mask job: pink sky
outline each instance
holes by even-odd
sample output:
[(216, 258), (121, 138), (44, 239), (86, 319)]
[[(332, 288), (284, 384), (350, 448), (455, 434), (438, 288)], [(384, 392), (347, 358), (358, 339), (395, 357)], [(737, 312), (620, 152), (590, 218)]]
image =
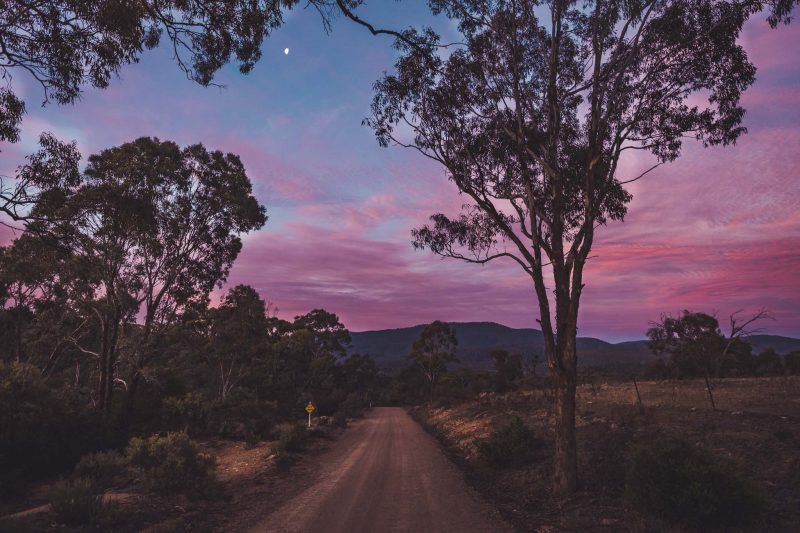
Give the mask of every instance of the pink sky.
[[(84, 154), (149, 134), (185, 144), (201, 141), (207, 146), (240, 154), (271, 219), (262, 231), (246, 236), (244, 248), (232, 271), (228, 284), (251, 283), (288, 318), (320, 306), (337, 313), (351, 330), (400, 327), (441, 319), (451, 321), (494, 321), (515, 327), (534, 327), (538, 312), (529, 280), (515, 264), (468, 265), (412, 250), (410, 230), (435, 212), (455, 213), (462, 200), (438, 167), (401, 148), (381, 149), (360, 121), (368, 113), (372, 82), (393, 63), (389, 44), (346, 24), (338, 24), (332, 36), (325, 36), (312, 13), (297, 14), (267, 42), (263, 61), (251, 76), (242, 77), (231, 68), (222, 73), (225, 90), (198, 88), (178, 73), (165, 51), (158, 51), (122, 72), (122, 78), (105, 91), (90, 91), (76, 106), (36, 108), (37, 88), (21, 84), (30, 101), (21, 144), (2, 147), (0, 170), (7, 172), (34, 146), (37, 133), (48, 129), (62, 138), (75, 138)], [(643, 337), (649, 321), (684, 308), (727, 314), (739, 309), (770, 308), (777, 320), (766, 324), (768, 332), (800, 337), (800, 170), (800, 55), (793, 52), (800, 39), (800, 24), (771, 31), (763, 21), (750, 21), (742, 41), (759, 70), (757, 83), (745, 96), (747, 134), (734, 147), (706, 149), (688, 142), (683, 157), (631, 186), (634, 197), (626, 221), (601, 228), (588, 268), (579, 333), (615, 340)], [(630, 160), (625, 164), (632, 174), (646, 162)]]

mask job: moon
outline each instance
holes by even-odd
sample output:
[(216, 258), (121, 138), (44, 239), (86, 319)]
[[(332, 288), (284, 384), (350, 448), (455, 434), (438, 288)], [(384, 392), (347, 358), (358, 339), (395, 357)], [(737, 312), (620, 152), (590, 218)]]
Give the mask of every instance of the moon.
[(290, 50), (288, 47), (286, 48), (285, 48), (283, 52), (284, 52), (285, 55), (288, 55)]

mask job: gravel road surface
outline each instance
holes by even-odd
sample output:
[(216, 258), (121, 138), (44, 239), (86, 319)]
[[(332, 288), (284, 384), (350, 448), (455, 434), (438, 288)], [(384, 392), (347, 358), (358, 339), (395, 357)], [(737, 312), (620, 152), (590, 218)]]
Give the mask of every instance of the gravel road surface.
[(489, 505), (479, 500), (465, 482), (461, 473), (445, 456), (437, 443), (402, 408), (376, 408), (346, 432), (333, 447), (320, 457), (320, 471), (310, 486), (268, 516), (250, 531), (276, 533), (361, 533), (410, 532), (417, 533), (488, 533), (510, 531)]

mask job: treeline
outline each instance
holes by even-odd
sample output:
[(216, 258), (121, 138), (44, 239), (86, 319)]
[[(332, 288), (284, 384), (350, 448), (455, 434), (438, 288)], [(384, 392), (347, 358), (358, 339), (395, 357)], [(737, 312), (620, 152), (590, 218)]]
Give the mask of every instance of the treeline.
[(251, 440), (269, 437), (275, 423), (303, 418), (303, 405), (313, 400), (320, 415), (355, 414), (370, 403), (383, 378), (368, 355), (346, 355), (351, 336), (335, 314), (319, 309), (289, 321), (276, 318), (275, 311), (254, 288), (242, 284), (229, 290), (219, 302), (211, 302), (211, 292), (224, 282), (241, 249), (241, 235), (261, 228), (268, 217), (252, 193), (251, 183), (239, 158), (196, 145), (182, 148), (171, 142), (146, 137), (93, 155), (81, 171), (76, 147), (44, 136), (41, 149), (18, 170), (17, 192), (32, 201), (24, 231), (8, 246), (0, 249), (0, 442), (1, 490), (21, 490), (19, 483), (66, 470), (88, 452), (112, 448), (122, 449), (133, 436), (180, 430), (192, 436), (218, 435)]
[(768, 313), (762, 310), (746, 320), (737, 320), (736, 314), (730, 317), (730, 334), (724, 335), (718, 320), (714, 315), (686, 310), (677, 316), (665, 315), (648, 330), (648, 346), (657, 357), (643, 371), (644, 376), (655, 379), (674, 379), (698, 377), (771, 376), (790, 374), (800, 374), (800, 352), (795, 351), (782, 356), (770, 347), (756, 354), (748, 341), (746, 336), (756, 331), (746, 328), (755, 321), (770, 318)]

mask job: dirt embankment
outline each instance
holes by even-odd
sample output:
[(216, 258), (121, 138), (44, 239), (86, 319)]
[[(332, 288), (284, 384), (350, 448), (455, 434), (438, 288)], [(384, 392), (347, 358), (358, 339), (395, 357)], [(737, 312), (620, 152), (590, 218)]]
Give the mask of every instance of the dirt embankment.
[[(768, 498), (768, 510), (763, 527), (770, 531), (795, 531), (800, 521), (800, 377), (727, 379), (711, 383), (717, 410), (712, 411), (704, 381), (638, 382), (643, 407), (639, 409), (634, 383), (596, 383), (579, 387), (578, 395), (577, 430), (581, 491), (568, 498), (558, 498), (550, 492), (552, 430), (550, 413), (551, 399), (546, 391), (521, 391), (502, 394), (483, 394), (473, 401), (451, 406), (417, 410), (414, 414), (446, 447), (455, 460), (466, 470), (471, 484), (494, 503), (506, 519), (521, 531), (645, 531), (664, 530), (664, 525), (629, 508), (623, 497), (624, 477), (628, 455), (634, 445), (667, 435), (678, 434), (732, 459)], [(486, 465), (478, 455), (477, 441), (509, 423), (516, 416), (521, 417), (543, 439), (544, 445), (534, 462), (524, 466), (497, 470)]]

